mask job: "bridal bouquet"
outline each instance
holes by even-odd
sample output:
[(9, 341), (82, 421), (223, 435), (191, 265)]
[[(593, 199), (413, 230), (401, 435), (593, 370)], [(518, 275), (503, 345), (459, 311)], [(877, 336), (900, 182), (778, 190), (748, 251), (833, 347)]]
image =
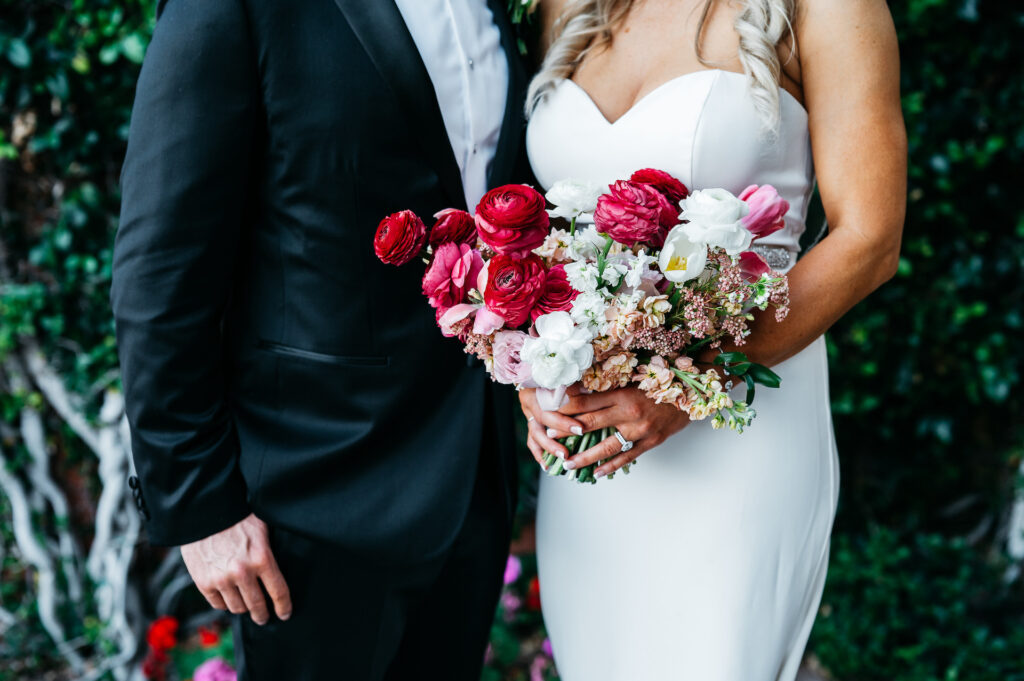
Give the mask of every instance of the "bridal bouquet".
[[(544, 196), (527, 185), (507, 185), (491, 190), (481, 199), (474, 216), (453, 208), (438, 212), (430, 229), (410, 210), (388, 216), (379, 224), (374, 243), (376, 255), (387, 264), (402, 265), (420, 256), (428, 266), (421, 285), (443, 335), (460, 339), (467, 352), (481, 358), (494, 381), (537, 389), (542, 408), (558, 409), (568, 387), (579, 382), (585, 391), (604, 391), (635, 385), (655, 402), (674, 405), (693, 420), (712, 419), (712, 427), (742, 431), (753, 419), (754, 384), (778, 387), (779, 377), (739, 352), (720, 351), (724, 338), (742, 346), (750, 332), (751, 310), (772, 308), (778, 321), (788, 314), (788, 280), (750, 249), (753, 242), (781, 228), (788, 205), (770, 185), (751, 185), (738, 196), (717, 187), (692, 192), (666, 172), (647, 168), (605, 187), (575, 180), (558, 181)], [(580, 482), (594, 482), (593, 466), (565, 472), (559, 459), (548, 452), (544, 464), (550, 475), (565, 474)], [(579, 452), (614, 434), (613, 428), (563, 440), (569, 452)], [(721, 366), (748, 387), (744, 400), (730, 396), (732, 385), (713, 365)], [(695, 361), (698, 352), (719, 349), (713, 363), (702, 369)]]

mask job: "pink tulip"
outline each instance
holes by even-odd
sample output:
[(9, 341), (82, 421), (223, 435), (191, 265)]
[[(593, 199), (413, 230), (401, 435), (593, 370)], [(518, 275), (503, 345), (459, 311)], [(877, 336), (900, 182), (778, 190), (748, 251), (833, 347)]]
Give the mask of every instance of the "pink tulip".
[(762, 275), (769, 273), (771, 269), (765, 260), (759, 255), (752, 251), (745, 251), (739, 255), (739, 268), (744, 279), (750, 282), (754, 282), (761, 278)]
[(790, 206), (788, 202), (780, 197), (776, 189), (770, 185), (759, 186), (755, 184), (748, 187), (739, 195), (739, 199), (746, 202), (750, 210), (746, 216), (742, 217), (741, 221), (745, 228), (753, 234), (755, 239), (763, 238), (785, 227), (784, 217)]

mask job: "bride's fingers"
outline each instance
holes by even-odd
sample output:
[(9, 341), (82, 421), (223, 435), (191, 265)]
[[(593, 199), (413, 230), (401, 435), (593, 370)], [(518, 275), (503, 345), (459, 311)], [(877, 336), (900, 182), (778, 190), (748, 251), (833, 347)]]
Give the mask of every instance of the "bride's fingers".
[(530, 434), (534, 441), (542, 447), (542, 449), (554, 454), (561, 458), (565, 458), (568, 454), (567, 449), (562, 445), (547, 435), (545, 427), (541, 425), (537, 420), (529, 422), (529, 428)]
[(591, 432), (618, 425), (627, 420), (621, 410), (612, 405), (611, 407), (575, 416), (577, 420), (582, 423), (584, 432)]
[(532, 435), (528, 435), (527, 442), (527, 446), (533, 457), (537, 463), (544, 467), (543, 454), (543, 448), (533, 440)]
[(538, 420), (547, 428), (553, 428), (561, 434), (555, 437), (562, 437), (571, 434), (582, 434), (584, 426), (577, 420), (564, 414), (541, 409), (536, 399), (534, 390), (524, 390), (519, 393), (524, 412)]
[(621, 444), (618, 439), (612, 436), (576, 455), (567, 460), (564, 465), (564, 469), (572, 470), (593, 464), (601, 460), (613, 458), (621, 449)]
[(590, 412), (609, 407), (617, 403), (617, 391), (611, 391), (609, 392), (599, 392), (587, 394), (579, 394), (570, 396), (568, 401), (559, 410), (560, 413), (573, 416)]
[[(607, 461), (596, 469), (594, 473), (595, 478), (601, 478), (621, 468), (625, 465), (633, 462), (649, 448), (643, 444), (643, 441), (637, 441), (629, 451), (624, 452), (620, 451), (611, 461)], [(617, 439), (613, 436), (610, 440), (615, 440), (618, 445)]]

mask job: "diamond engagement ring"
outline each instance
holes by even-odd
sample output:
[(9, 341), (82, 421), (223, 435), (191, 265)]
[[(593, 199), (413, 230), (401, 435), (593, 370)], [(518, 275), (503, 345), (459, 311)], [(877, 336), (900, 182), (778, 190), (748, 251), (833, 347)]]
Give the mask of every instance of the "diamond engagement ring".
[(635, 442), (625, 439), (620, 432), (616, 431), (614, 434), (621, 444), (621, 448), (620, 452), (626, 452), (632, 449)]

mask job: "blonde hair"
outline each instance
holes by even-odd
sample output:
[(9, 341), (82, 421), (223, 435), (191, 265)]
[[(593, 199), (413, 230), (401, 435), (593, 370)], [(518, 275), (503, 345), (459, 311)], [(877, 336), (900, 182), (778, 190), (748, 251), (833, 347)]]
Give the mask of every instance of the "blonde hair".
[[(791, 35), (795, 0), (742, 0), (744, 6), (735, 19), (734, 26), (739, 38), (738, 57), (747, 76), (750, 92), (765, 129), (773, 134), (777, 132), (780, 119), (780, 85), (781, 67), (777, 46), (788, 31)], [(611, 42), (613, 27), (626, 17), (635, 0), (571, 0), (557, 21), (553, 32), (555, 36), (537, 73), (530, 83), (527, 95), (526, 110), (527, 117), (551, 89), (560, 81), (570, 77), (588, 53)], [(715, 0), (706, 0), (699, 21), (695, 42), (696, 53), (701, 64), (711, 66), (702, 56), (701, 42), (705, 25)]]

